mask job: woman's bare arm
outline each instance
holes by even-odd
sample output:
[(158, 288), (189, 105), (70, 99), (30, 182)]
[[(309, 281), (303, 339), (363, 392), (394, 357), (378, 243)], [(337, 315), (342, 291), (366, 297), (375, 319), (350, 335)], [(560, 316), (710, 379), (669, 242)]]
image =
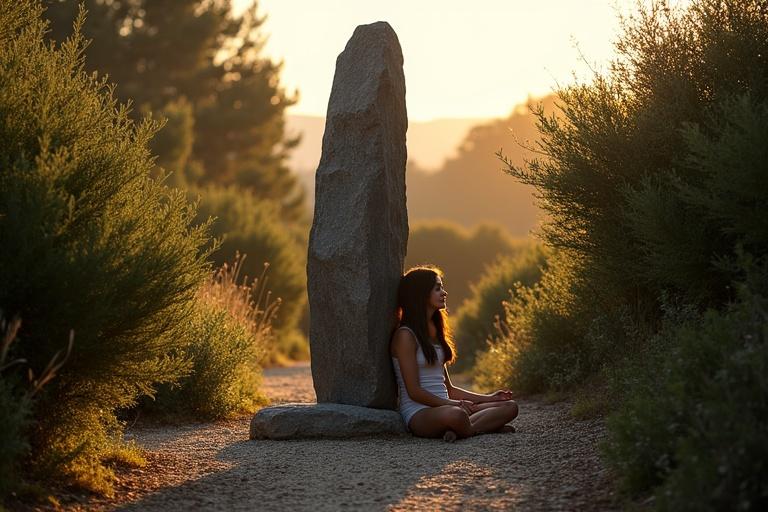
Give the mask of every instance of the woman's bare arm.
[(446, 367), (444, 367), (444, 376), (445, 382), (448, 392), (449, 398), (456, 400), (468, 400), (474, 403), (481, 403), (505, 400), (511, 399), (511, 392), (501, 390), (491, 394), (480, 394), (471, 392), (461, 388), (456, 387), (452, 384)]
[(395, 334), (392, 345), (393, 356), (397, 358), (405, 386), (408, 394), (412, 400), (433, 407), (445, 405), (460, 405), (459, 400), (443, 399), (423, 389), (420, 385), (418, 375), (418, 367), (416, 358), (417, 342), (412, 333), (405, 329), (400, 329)]

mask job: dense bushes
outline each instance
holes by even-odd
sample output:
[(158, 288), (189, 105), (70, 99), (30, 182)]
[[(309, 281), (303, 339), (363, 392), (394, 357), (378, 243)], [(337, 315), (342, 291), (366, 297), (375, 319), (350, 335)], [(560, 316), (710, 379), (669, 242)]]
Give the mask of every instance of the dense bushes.
[[(105, 82), (82, 72), (82, 41), (77, 34), (60, 47), (47, 45), (39, 4), (27, 2), (3, 2), (0, 8), (0, 250), (0, 306), (6, 315), (21, 317), (24, 322), (10, 353), (11, 358), (25, 358), (30, 369), (39, 376), (54, 354), (65, 347), (70, 330), (75, 330), (75, 344), (67, 363), (31, 405), (33, 421), (27, 432), (31, 451), (27, 463), (46, 476), (57, 475), (95, 489), (108, 490), (109, 471), (101, 461), (120, 447), (120, 427), (113, 410), (132, 405), (139, 394), (151, 394), (156, 383), (172, 381), (189, 372), (189, 364), (179, 348), (187, 337), (193, 301), (199, 285), (207, 274), (206, 225), (193, 227), (194, 209), (187, 204), (184, 193), (172, 191), (148, 176), (153, 164), (146, 145), (157, 127), (152, 122), (132, 123), (125, 107), (117, 104)], [(5, 370), (2, 380), (13, 379), (16, 367)]]
[(518, 285), (531, 286), (540, 280), (542, 269), (545, 265), (547, 251), (540, 245), (532, 244), (528, 247), (523, 248), (514, 256), (504, 256), (486, 268), (479, 280), (470, 286), (471, 296), (461, 304), (455, 323), (455, 337), (457, 348), (461, 355), (457, 363), (457, 368), (464, 369), (473, 367), (477, 352), (486, 349), (488, 339), (496, 336), (497, 332), (494, 326), (498, 319), (504, 317), (503, 302), (509, 299), (510, 291)]
[(628, 224), (638, 241), (640, 259), (639, 274), (652, 289), (670, 290), (690, 303), (717, 305), (732, 298), (730, 282), (743, 279), (743, 270), (736, 263), (736, 247), (755, 255), (768, 255), (768, 218), (763, 214), (768, 192), (768, 103), (768, 96), (759, 100), (749, 93), (728, 98), (712, 106), (706, 121), (699, 125), (687, 125), (681, 129), (685, 143), (681, 148), (682, 155), (681, 171), (642, 182), (640, 186), (628, 194)]
[(654, 338), (643, 359), (628, 369), (617, 383), (628, 398), (609, 423), (612, 434), (606, 447), (609, 460), (620, 476), (624, 487), (632, 493), (656, 487), (656, 502), (661, 510), (765, 510), (768, 505), (768, 483), (766, 479), (768, 450), (765, 434), (768, 427), (768, 300), (745, 288), (738, 302), (724, 312), (712, 310), (681, 323), (671, 323)]
[[(510, 166), (508, 170), (515, 177), (538, 188), (542, 205), (551, 215), (543, 228), (544, 240), (572, 258), (578, 280), (560, 288), (574, 294), (590, 321), (614, 311), (616, 324), (628, 323), (628, 330), (651, 328), (661, 320), (661, 297), (702, 307), (721, 307), (733, 298), (731, 282), (741, 276), (733, 263), (737, 246), (759, 257), (766, 252), (766, 228), (760, 210), (768, 193), (765, 175), (766, 100), (768, 68), (764, 56), (768, 29), (768, 15), (751, 1), (700, 0), (683, 12), (656, 3), (625, 24), (625, 32), (618, 45), (620, 55), (609, 76), (596, 76), (591, 84), (573, 86), (559, 91), (562, 117), (540, 116), (542, 158), (531, 161), (526, 168)], [(553, 347), (552, 357), (575, 358), (566, 347)], [(733, 73), (721, 74), (721, 69), (733, 69)]]
[[(265, 288), (273, 289), (291, 304), (281, 309), (280, 329), (294, 328), (303, 303), (303, 273), (295, 246), (300, 236), (286, 234), (274, 219), (279, 215), (267, 200), (257, 205), (251, 195), (234, 194), (231, 189), (206, 188), (200, 213), (189, 201), (187, 192), (168, 188), (148, 148), (159, 125), (149, 120), (133, 122), (128, 107), (117, 103), (107, 82), (83, 71), (82, 14), (71, 38), (59, 46), (48, 42), (39, 2), (0, 2), (0, 314), (24, 320), (0, 331), (0, 499), (23, 479), (76, 486), (110, 495), (116, 462), (142, 464), (139, 448), (124, 441), (117, 412), (134, 407), (141, 397), (152, 397), (160, 387), (155, 409), (214, 419), (253, 409), (262, 399), (258, 392), (259, 364), (273, 343), (272, 325), (280, 301)], [(236, 246), (255, 255), (258, 286), (246, 284), (240, 261), (212, 275), (209, 257), (217, 245), (209, 240), (210, 214), (223, 217), (231, 234), (223, 242), (230, 259)], [(190, 131), (188, 108), (183, 101), (167, 107), (178, 132)], [(181, 136), (177, 150), (166, 153), (162, 165), (181, 166), (191, 149)], [(266, 284), (264, 261), (271, 261), (272, 283)]]
[(507, 387), (524, 392), (564, 389), (579, 382), (594, 369), (594, 356), (585, 342), (586, 327), (583, 318), (584, 306), (577, 301), (573, 290), (574, 266), (563, 254), (550, 256), (548, 269), (543, 273), (540, 281), (531, 286), (517, 285), (508, 301), (504, 302), (504, 315), (497, 325), (498, 337), (490, 347), (478, 357), (475, 379), (479, 386), (486, 389), (496, 386)]
[(539, 115), (542, 157), (522, 168), (509, 164), (508, 173), (537, 188), (542, 206), (549, 214), (542, 236), (558, 252), (537, 286), (517, 288), (507, 307), (503, 336), (479, 362), (483, 382), (511, 384), (529, 392), (573, 388), (595, 379), (613, 382), (611, 398), (624, 405), (612, 414), (608, 452), (620, 478), (633, 493), (656, 491), (656, 506), (670, 510), (764, 509), (766, 501), (766, 439), (757, 432), (765, 432), (765, 301), (768, 276), (763, 270), (768, 253), (768, 222), (764, 213), (768, 190), (768, 16), (764, 3), (752, 0), (695, 0), (683, 10), (657, 1), (626, 20), (617, 48), (619, 55), (607, 75), (596, 75), (591, 83), (566, 88), (558, 92), (561, 117)]
[[(598, 299), (634, 303), (637, 308), (656, 307), (658, 290), (671, 284), (648, 274), (650, 258), (658, 258), (651, 267), (676, 269), (685, 264), (684, 275), (672, 271), (686, 290), (693, 280), (712, 290), (709, 294), (714, 303), (724, 300), (724, 281), (712, 262), (722, 257), (731, 257), (733, 239), (715, 225), (704, 229), (697, 211), (689, 209), (677, 191), (692, 186), (707, 191), (694, 139), (710, 137), (733, 101), (747, 101), (752, 107), (761, 105), (766, 98), (768, 68), (764, 56), (768, 50), (766, 14), (757, 1), (736, 1), (700, 0), (681, 12), (658, 2), (628, 21), (617, 47), (620, 56), (608, 76), (595, 76), (592, 83), (559, 90), (561, 117), (540, 117), (542, 158), (531, 161), (527, 168), (511, 167), (508, 171), (519, 179), (536, 187), (541, 197), (541, 206), (551, 214), (543, 233), (550, 244), (575, 251), (583, 260), (583, 274), (592, 284)], [(648, 254), (657, 240), (679, 240), (676, 252)], [(648, 202), (649, 189), (662, 195), (660, 201)], [(716, 152), (728, 161), (727, 154), (711, 146), (709, 156)], [(757, 184), (756, 195), (764, 191), (764, 185)], [(734, 175), (745, 176), (742, 169), (734, 169)]]

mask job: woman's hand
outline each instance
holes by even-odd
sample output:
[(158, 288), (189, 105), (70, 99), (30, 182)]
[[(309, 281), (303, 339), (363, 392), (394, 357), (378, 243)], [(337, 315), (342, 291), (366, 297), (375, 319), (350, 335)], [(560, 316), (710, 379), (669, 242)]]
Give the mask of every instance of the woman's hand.
[(513, 399), (513, 393), (508, 390), (499, 390), (489, 395), (489, 401), (507, 401)]
[(469, 416), (480, 409), (474, 403), (468, 400), (458, 400), (458, 406), (462, 408)]

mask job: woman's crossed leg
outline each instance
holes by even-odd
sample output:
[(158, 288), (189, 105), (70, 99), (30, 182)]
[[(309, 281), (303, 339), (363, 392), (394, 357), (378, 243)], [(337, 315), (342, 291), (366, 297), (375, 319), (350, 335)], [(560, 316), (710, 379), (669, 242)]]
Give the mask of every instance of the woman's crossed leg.
[(518, 416), (519, 410), (517, 403), (513, 400), (500, 401), (480, 403), (475, 406), (478, 410), (469, 416), (474, 434), (498, 432), (501, 429), (509, 422), (513, 420)]
[[(444, 437), (449, 440), (469, 437), (476, 434), (494, 432), (500, 430), (507, 423), (517, 417), (519, 409), (515, 401), (507, 401), (488, 402), (475, 405), (477, 410), (470, 415), (461, 407), (449, 405), (423, 409), (415, 414), (409, 422), (409, 428), (416, 436), (432, 438)], [(452, 437), (449, 432), (453, 433)]]

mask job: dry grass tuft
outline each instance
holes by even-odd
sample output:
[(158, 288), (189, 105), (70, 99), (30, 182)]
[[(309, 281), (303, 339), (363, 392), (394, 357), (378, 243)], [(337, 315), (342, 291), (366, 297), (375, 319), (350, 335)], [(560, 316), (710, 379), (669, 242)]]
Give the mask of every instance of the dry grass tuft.
[(271, 291), (266, 288), (269, 263), (265, 263), (261, 275), (248, 283), (248, 275), (243, 276), (242, 280), (239, 284), (241, 270), (246, 256), (238, 252), (232, 265), (225, 264), (214, 272), (201, 288), (199, 292), (199, 298), (205, 303), (226, 310), (233, 320), (245, 328), (252, 337), (259, 342), (262, 359), (272, 348), (272, 322), (282, 302), (280, 298), (273, 299)]

